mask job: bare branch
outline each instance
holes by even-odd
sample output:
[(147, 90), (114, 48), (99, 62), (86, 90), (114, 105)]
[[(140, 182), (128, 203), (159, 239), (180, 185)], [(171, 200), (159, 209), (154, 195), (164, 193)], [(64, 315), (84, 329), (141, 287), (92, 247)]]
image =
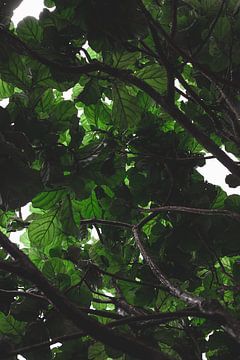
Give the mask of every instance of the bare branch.
[(232, 316), (218, 301), (212, 300), (207, 301), (201, 297), (197, 296), (186, 291), (183, 291), (177, 286), (167, 278), (167, 277), (160, 269), (153, 258), (146, 249), (141, 238), (141, 235), (138, 226), (133, 226), (133, 235), (136, 243), (145, 261), (161, 284), (166, 287), (166, 291), (173, 296), (178, 298), (199, 310), (203, 314), (209, 316), (213, 318), (220, 324), (221, 324), (223, 329), (239, 343), (240, 343), (240, 321)]
[(152, 256), (148, 253), (142, 241), (140, 232), (138, 226), (133, 226), (133, 234), (136, 244), (138, 247), (143, 257), (155, 276), (166, 289), (170, 294), (184, 301), (193, 306), (199, 306), (201, 303), (203, 299), (197, 296), (195, 296), (182, 290), (176, 286), (172, 284), (159, 268)]
[(140, 210), (143, 212), (151, 212), (151, 214), (142, 220), (138, 223), (138, 227), (142, 227), (149, 221), (160, 213), (163, 212), (170, 212), (168, 211), (187, 213), (199, 215), (221, 216), (226, 216), (231, 218), (237, 221), (240, 221), (240, 214), (238, 213), (223, 209), (210, 209), (194, 208), (190, 207), (180, 206), (166, 205), (168, 206), (163, 206), (155, 208), (145, 209), (141, 208)]
[(116, 227), (125, 228), (130, 228), (130, 230), (132, 226), (131, 224), (119, 221), (110, 220), (98, 219), (81, 219), (80, 223), (86, 225), (92, 225), (96, 224), (105, 225)]

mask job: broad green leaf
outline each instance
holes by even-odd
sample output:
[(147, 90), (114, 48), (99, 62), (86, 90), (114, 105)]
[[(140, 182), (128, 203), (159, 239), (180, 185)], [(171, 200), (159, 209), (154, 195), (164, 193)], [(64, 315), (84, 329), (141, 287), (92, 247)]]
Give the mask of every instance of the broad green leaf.
[(88, 199), (80, 201), (79, 204), (81, 214), (83, 218), (101, 218), (102, 216), (102, 210), (97, 199), (95, 192), (93, 191), (91, 195)]
[[(49, 113), (51, 110), (53, 106), (56, 101), (52, 89), (47, 89), (37, 100), (37, 104), (34, 105), (36, 105), (35, 110), (38, 114), (40, 118), (40, 119), (49, 117)], [(42, 88), (41, 89), (42, 91)]]
[(79, 221), (77, 224), (75, 221), (76, 216), (74, 216), (74, 212), (77, 210), (71, 200), (70, 196), (66, 196), (63, 198), (63, 202), (61, 206), (59, 214), (59, 218), (61, 223), (62, 229), (65, 235), (70, 235), (75, 236), (77, 237), (79, 233)]
[(89, 347), (88, 352), (88, 359), (91, 360), (106, 360), (106, 355), (104, 345), (98, 342)]
[(121, 130), (128, 130), (135, 129), (140, 121), (141, 115), (141, 109), (138, 105), (137, 99), (132, 95), (130, 95), (125, 87), (116, 85), (113, 89), (113, 103), (112, 112), (113, 122), (116, 127)]
[(113, 66), (119, 68), (124, 69), (128, 68), (135, 63), (139, 56), (139, 53), (137, 52), (131, 52), (124, 51), (120, 52), (114, 52), (113, 55)]
[(227, 198), (227, 195), (225, 191), (224, 191), (220, 188), (217, 189), (217, 194), (215, 199), (214, 200), (212, 204), (212, 208), (215, 209), (219, 208), (223, 208), (225, 199)]
[(105, 129), (107, 126), (111, 125), (112, 121), (111, 120), (111, 112), (109, 108), (104, 104), (101, 101), (96, 104), (88, 106), (84, 106), (84, 113), (86, 117), (87, 123), (91, 128), (91, 125), (96, 127)]
[(72, 101), (62, 101), (53, 107), (51, 113), (55, 121), (55, 126), (56, 124), (57, 128), (61, 129), (62, 131), (68, 129), (70, 123), (72, 119), (73, 118), (77, 116), (77, 110)]
[(47, 210), (51, 209), (51, 208), (59, 202), (65, 194), (67, 192), (64, 190), (60, 190), (58, 191), (53, 191), (43, 192), (37, 195), (32, 201), (32, 203), (33, 207), (42, 209)]
[(6, 82), (8, 82), (17, 87), (24, 90), (29, 88), (31, 83), (31, 74), (30, 70), (26, 65), (24, 62), (23, 58), (18, 56), (15, 56), (10, 58), (8, 62), (4, 64), (0, 64), (0, 72), (2, 80)]
[(6, 315), (1, 312), (0, 313), (0, 333), (2, 334), (18, 336), (20, 337), (21, 336), (23, 332), (25, 327), (25, 323), (16, 320), (10, 315)]
[(227, 16), (221, 16), (218, 20), (214, 28), (213, 32), (218, 41), (225, 41), (231, 34), (230, 35), (231, 29), (231, 25), (230, 21)]
[(79, 287), (80, 286), (71, 289), (67, 294), (69, 299), (76, 304), (83, 307), (89, 308), (91, 304), (92, 298), (92, 294), (87, 285), (83, 284)]
[(101, 90), (97, 80), (94, 80), (92, 79), (88, 82), (87, 82), (83, 90), (78, 96), (77, 100), (79, 100), (85, 104), (85, 105), (89, 105), (96, 104), (101, 97)]
[(14, 94), (14, 86), (0, 79), (0, 99), (4, 99), (9, 97)]
[(57, 219), (57, 215), (59, 210), (56, 210), (47, 212), (43, 215), (39, 215), (36, 220), (31, 223), (28, 229), (28, 234), (31, 244), (40, 248), (43, 248), (51, 244), (52, 245), (57, 244), (59, 241), (58, 237), (60, 236), (61, 232), (61, 225)]
[(37, 19), (33, 17), (29, 16), (27, 17), (26, 17), (18, 24), (17, 31), (18, 36), (26, 43), (30, 45), (36, 46), (36, 44), (41, 42), (43, 34), (43, 31)]
[(151, 64), (153, 65), (148, 65), (143, 68), (136, 73), (137, 77), (141, 79), (151, 86), (157, 91), (163, 94), (167, 91), (167, 75), (166, 70), (162, 67), (156, 64)]
[(69, 275), (73, 272), (74, 272), (74, 266), (71, 262), (67, 260), (63, 260), (59, 258), (55, 257), (48, 260), (46, 261), (44, 265), (42, 270), (46, 277), (50, 280), (55, 282), (55, 281), (60, 274), (64, 274)]

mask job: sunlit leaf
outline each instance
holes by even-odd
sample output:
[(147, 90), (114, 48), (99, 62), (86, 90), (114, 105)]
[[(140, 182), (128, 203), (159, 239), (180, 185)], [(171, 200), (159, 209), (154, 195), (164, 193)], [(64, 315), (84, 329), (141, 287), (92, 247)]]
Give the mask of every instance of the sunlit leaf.
[(51, 211), (46, 213), (42, 215), (39, 215), (38, 218), (31, 223), (28, 229), (28, 234), (31, 244), (35, 244), (35, 246), (42, 247), (52, 244), (52, 245), (58, 242), (59, 241), (58, 237), (61, 233), (61, 225), (58, 220), (57, 217), (58, 210), (54, 210), (56, 211)]

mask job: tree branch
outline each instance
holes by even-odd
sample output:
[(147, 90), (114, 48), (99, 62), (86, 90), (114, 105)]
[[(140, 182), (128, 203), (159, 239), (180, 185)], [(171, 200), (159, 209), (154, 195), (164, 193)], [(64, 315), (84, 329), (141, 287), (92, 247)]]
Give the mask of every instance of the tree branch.
[(11, 295), (15, 297), (23, 297), (30, 298), (43, 301), (50, 303), (51, 303), (47, 298), (41, 295), (31, 292), (27, 292), (19, 290), (12, 290), (0, 289), (0, 294), (6, 294)]
[(133, 229), (133, 234), (136, 244), (148, 266), (149, 266), (153, 273), (160, 282), (166, 289), (169, 293), (175, 297), (176, 297), (193, 306), (197, 306), (201, 303), (203, 299), (197, 296), (195, 296), (182, 290), (176, 286), (172, 284), (159, 268), (152, 257), (150, 255), (145, 248), (143, 244), (138, 226), (133, 226), (132, 231)]
[(131, 224), (119, 221), (110, 220), (98, 219), (81, 219), (80, 222), (80, 224), (85, 225), (95, 225), (93, 224), (106, 225), (115, 227), (126, 228), (130, 228), (130, 230), (132, 226)]
[(20, 348), (17, 349), (10, 352), (6, 355), (1, 355), (2, 360), (4, 360), (17, 355), (20, 354), (25, 354), (39, 350), (46, 347), (49, 347), (54, 344), (73, 340), (88, 335), (82, 331), (80, 331), (67, 335), (65, 335), (57, 337), (51, 340), (38, 343)]
[(172, 16), (171, 33), (171, 37), (174, 38), (177, 30), (177, 14), (178, 4), (178, 0), (172, 0)]
[[(138, 322), (143, 323), (146, 325), (152, 324), (157, 325), (166, 323), (173, 320), (180, 319), (191, 316), (196, 317), (204, 317), (202, 314), (193, 309), (185, 309), (187, 310), (173, 312), (142, 315), (127, 317), (123, 319), (112, 322), (106, 325), (110, 328), (133, 324)], [(26, 354), (57, 343), (61, 343), (79, 338), (88, 335), (81, 331), (80, 332), (76, 332), (72, 334), (60, 336), (53, 339), (17, 349), (11, 352), (1, 359), (6, 359), (12, 356), (20, 354)]]
[(166, 287), (166, 291), (173, 296), (178, 298), (199, 310), (203, 315), (209, 316), (215, 319), (230, 336), (236, 341), (240, 344), (240, 321), (236, 319), (225, 309), (222, 306), (218, 301), (212, 300), (206, 300), (203, 298), (192, 294), (186, 291), (182, 291), (178, 286), (174, 285), (160, 269), (153, 258), (148, 252), (144, 246), (138, 226), (133, 226), (132, 230), (135, 241), (145, 261), (161, 284)]
[[(95, 339), (107, 344), (112, 347), (120, 350), (126, 353), (144, 360), (149, 357), (155, 360), (169, 360), (169, 357), (164, 354), (133, 338), (122, 335), (117, 333), (89, 317), (63, 295), (62, 295), (58, 289), (51, 285), (43, 275), (35, 266), (25, 254), (2, 233), (0, 231), (0, 245), (14, 257), (21, 265), (21, 267), (10, 264), (10, 267), (7, 262), (0, 262), (0, 269), (1, 265), (16, 274), (32, 282), (41, 290), (60, 312), (75, 324), (79, 328)], [(19, 268), (24, 268), (24, 271), (19, 273)]]
[(238, 221), (240, 221), (240, 214), (238, 213), (227, 210), (221, 209), (208, 209), (196, 208), (181, 206), (177, 206), (169, 205), (167, 206), (163, 206), (155, 208), (145, 209), (141, 208), (140, 210), (143, 212), (151, 212), (152, 214), (143, 219), (138, 223), (138, 227), (140, 228), (144, 226), (147, 222), (157, 215), (162, 212), (167, 212), (169, 211), (187, 213), (200, 215), (221, 216), (226, 216)]
[(15, 36), (7, 31), (6, 29), (2, 28), (0, 32), (6, 36), (10, 37), (12, 41), (16, 41), (16, 45), (21, 46), (26, 52), (29, 55), (40, 62), (46, 65), (54, 68), (60, 71), (71, 73), (75, 73), (79, 75), (97, 71), (102, 71), (124, 82), (130, 83), (145, 92), (159, 105), (168, 113), (186, 130), (204, 147), (218, 159), (223, 165), (227, 167), (229, 171), (239, 177), (240, 177), (240, 169), (230, 157), (223, 151), (207, 136), (183, 113), (173, 104), (167, 100), (164, 96), (162, 96), (153, 88), (142, 80), (131, 74), (131, 72), (127, 70), (123, 70), (115, 68), (97, 61), (89, 64), (77, 66), (67, 65), (60, 63), (53, 62), (42, 56), (35, 51), (31, 49), (19, 39)]

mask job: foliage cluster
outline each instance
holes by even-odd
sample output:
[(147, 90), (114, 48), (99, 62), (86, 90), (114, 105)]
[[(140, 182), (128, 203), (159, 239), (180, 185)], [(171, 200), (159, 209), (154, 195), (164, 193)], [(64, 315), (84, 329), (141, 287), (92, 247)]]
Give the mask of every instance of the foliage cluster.
[[(240, 274), (239, 239), (240, 199), (238, 195), (228, 196), (223, 190), (204, 181), (197, 168), (216, 157), (230, 172), (225, 181), (232, 187), (240, 186), (240, 167), (222, 148), (240, 158), (240, 109), (239, 105), (240, 45), (240, 6), (238, 0), (45, 0), (45, 8), (38, 19), (26, 16), (15, 29), (10, 20), (13, 10), (21, 1), (0, 2), (0, 100), (9, 98), (7, 108), (0, 107), (0, 246), (0, 357), (13, 360), (20, 354), (28, 360), (62, 360), (153, 359), (200, 360), (204, 354), (208, 360), (240, 359)], [(25, 229), (18, 246), (9, 240), (9, 234)], [(26, 219), (21, 216), (21, 208), (31, 201), (31, 215)], [(62, 347), (49, 348), (59, 341)], [(65, 90), (72, 97), (66, 101)]]

